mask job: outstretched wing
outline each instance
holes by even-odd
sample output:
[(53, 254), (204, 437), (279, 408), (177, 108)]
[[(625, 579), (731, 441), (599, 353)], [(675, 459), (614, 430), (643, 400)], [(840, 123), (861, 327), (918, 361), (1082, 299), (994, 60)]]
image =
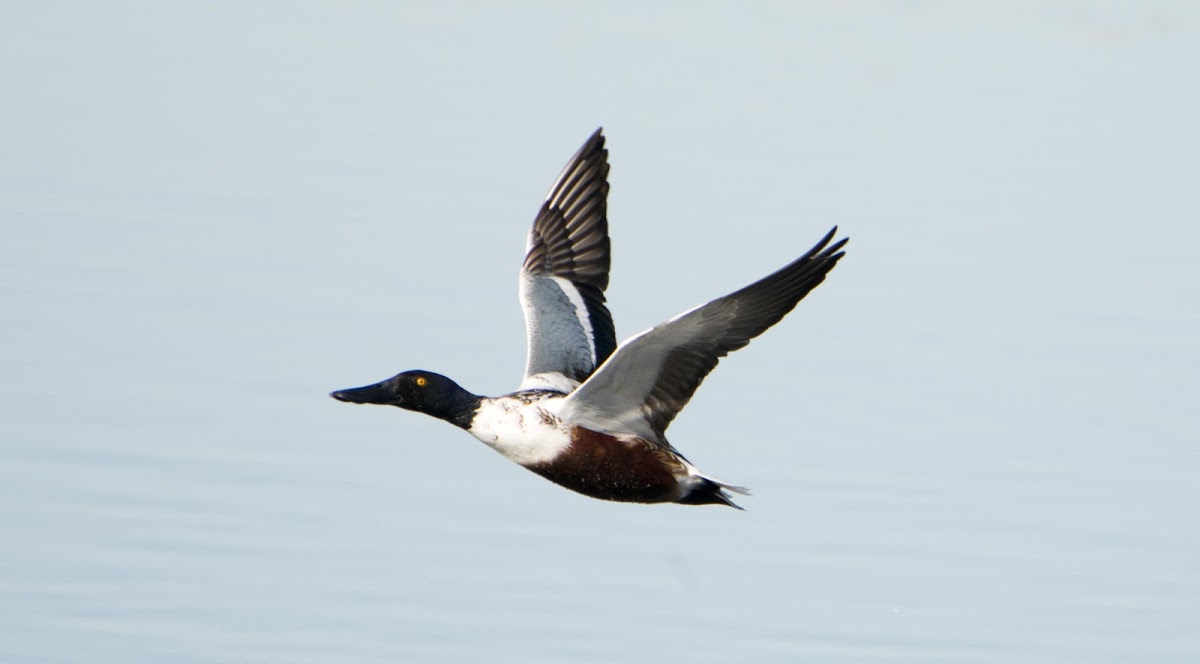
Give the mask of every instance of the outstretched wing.
[(608, 284), (610, 264), (610, 246), (606, 213), (609, 168), (602, 129), (597, 129), (568, 163), (548, 193), (530, 231), (524, 263), (520, 275), (520, 298), (524, 309), (527, 333), (527, 360), (522, 389), (547, 388), (569, 391), (582, 382), (612, 353), (616, 346), (614, 326), (605, 302), (604, 292)]
[(722, 357), (743, 347), (789, 312), (813, 289), (819, 285), (842, 256), (846, 238), (829, 245), (836, 232), (836, 227), (805, 255), (778, 271), (742, 289), (687, 312), (624, 341), (612, 357), (564, 401), (559, 414), (569, 422), (612, 433), (631, 432), (666, 445), (664, 431)]

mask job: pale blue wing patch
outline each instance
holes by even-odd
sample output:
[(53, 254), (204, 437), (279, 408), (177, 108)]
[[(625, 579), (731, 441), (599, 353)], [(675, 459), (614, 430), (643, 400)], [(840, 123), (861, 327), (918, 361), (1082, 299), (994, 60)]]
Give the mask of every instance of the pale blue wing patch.
[(609, 169), (603, 135), (598, 129), (571, 159), (556, 180), (541, 207), (529, 233), (520, 280), (520, 294), (527, 327), (528, 352), (523, 389), (539, 388), (569, 391), (588, 377), (612, 352), (616, 345), (613, 323), (606, 306), (604, 292), (608, 284), (610, 261), (610, 246), (606, 213)]
[(521, 389), (549, 388), (569, 391), (578, 385), (582, 378), (592, 373), (596, 361), (594, 341), (594, 329), (585, 303), (579, 291), (572, 282), (562, 278), (523, 275), (521, 279), (521, 295), (527, 326), (527, 363)]

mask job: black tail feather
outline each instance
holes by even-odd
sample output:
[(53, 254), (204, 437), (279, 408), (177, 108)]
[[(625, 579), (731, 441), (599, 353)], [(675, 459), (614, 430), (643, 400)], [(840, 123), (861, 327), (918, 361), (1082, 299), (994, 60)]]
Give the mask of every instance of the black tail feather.
[(694, 505), (704, 505), (711, 504), (726, 505), (739, 510), (745, 509), (731, 501), (731, 497), (722, 489), (727, 488), (743, 495), (749, 495), (749, 491), (741, 487), (735, 487), (721, 484), (707, 478), (701, 477), (699, 483), (693, 486), (689, 492), (674, 502), (681, 504)]

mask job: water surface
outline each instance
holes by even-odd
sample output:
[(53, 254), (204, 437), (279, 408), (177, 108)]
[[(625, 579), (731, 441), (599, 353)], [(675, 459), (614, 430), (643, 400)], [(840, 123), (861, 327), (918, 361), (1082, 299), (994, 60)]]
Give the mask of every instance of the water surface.
[[(5, 240), (1, 243), (0, 522), (0, 661), (13, 662), (757, 661), (932, 662), (1195, 661), (1200, 655), (1197, 384), (1200, 108), (1194, 74), (1200, 17), (1189, 5), (1060, 4), (1048, 9), (881, 3), (851, 7), (722, 6), (455, 8), (426, 5), (259, 4), (249, 7), (122, 4), (10, 8), (0, 25), (0, 204)], [(444, 423), (389, 409), (348, 407), (324, 395), (411, 368), (439, 370), (479, 393), (498, 394), (518, 384), (525, 349), (515, 281), (528, 222), (561, 163), (601, 123), (611, 139), (614, 270), (609, 296), (622, 337), (744, 284), (793, 259), (836, 223), (852, 238), (847, 259), (789, 319), (718, 367), (669, 434), (702, 470), (754, 489), (746, 510), (596, 503), (525, 472)]]

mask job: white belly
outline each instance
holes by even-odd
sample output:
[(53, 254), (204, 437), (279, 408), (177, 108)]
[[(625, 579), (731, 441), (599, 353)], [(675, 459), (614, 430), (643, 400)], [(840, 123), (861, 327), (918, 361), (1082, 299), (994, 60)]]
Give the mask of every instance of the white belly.
[(484, 399), (476, 414), (469, 432), (479, 440), (516, 463), (526, 466), (550, 461), (566, 449), (570, 443), (569, 433), (561, 426), (561, 421), (544, 408), (561, 399), (553, 397), (529, 402), (516, 398), (503, 397), (496, 399)]

